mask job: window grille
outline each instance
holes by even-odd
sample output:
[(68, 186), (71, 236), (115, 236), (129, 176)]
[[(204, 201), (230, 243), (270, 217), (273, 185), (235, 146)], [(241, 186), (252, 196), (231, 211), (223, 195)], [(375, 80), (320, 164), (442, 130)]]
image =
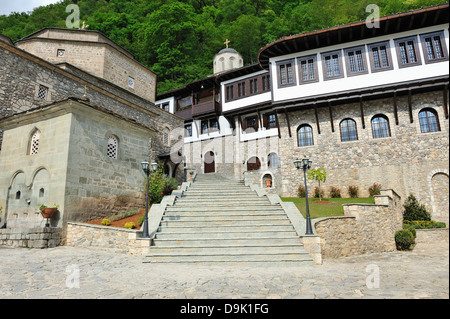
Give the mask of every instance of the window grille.
[(118, 141), (116, 137), (114, 136), (110, 136), (108, 140), (107, 152), (107, 156), (110, 158), (117, 159), (118, 153)]
[(170, 133), (169, 129), (165, 128), (167, 129), (164, 129), (163, 134), (163, 144), (166, 146), (170, 146)]
[(40, 130), (36, 130), (31, 137), (29, 154), (32, 155), (37, 154), (39, 149), (40, 134)]
[(50, 90), (46, 87), (41, 85), (39, 87), (38, 94), (38, 98), (42, 100), (47, 100), (48, 94), (48, 90)]

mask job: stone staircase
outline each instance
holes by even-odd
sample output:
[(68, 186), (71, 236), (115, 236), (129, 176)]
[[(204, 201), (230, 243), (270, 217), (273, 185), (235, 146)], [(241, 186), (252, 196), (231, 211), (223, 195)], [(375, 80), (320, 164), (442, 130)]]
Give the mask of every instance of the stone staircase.
[(160, 226), (155, 235), (154, 245), (150, 247), (149, 253), (146, 257), (145, 262), (156, 263), (194, 263), (224, 265), (222, 264), (264, 266), (295, 266), (314, 263), (303, 247), (297, 234), (289, 219), (280, 204), (272, 205), (266, 196), (260, 197), (241, 181), (229, 180), (214, 174), (198, 175), (196, 180), (181, 197), (176, 200), (175, 205), (167, 207), (161, 220)]

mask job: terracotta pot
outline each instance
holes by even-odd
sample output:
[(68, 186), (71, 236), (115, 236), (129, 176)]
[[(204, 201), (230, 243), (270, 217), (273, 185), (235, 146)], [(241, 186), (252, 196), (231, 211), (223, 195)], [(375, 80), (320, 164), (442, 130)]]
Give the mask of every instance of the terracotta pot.
[(46, 208), (43, 210), (41, 210), (41, 215), (42, 213), (43, 218), (52, 218), (58, 209), (56, 208)]
[(267, 188), (271, 188), (272, 186), (272, 181), (270, 180), (266, 180), (266, 186)]

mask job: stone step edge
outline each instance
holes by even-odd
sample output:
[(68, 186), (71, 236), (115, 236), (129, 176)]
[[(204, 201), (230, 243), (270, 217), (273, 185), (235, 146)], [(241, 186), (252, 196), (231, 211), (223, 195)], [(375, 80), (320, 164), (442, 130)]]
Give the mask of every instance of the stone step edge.
[(155, 243), (156, 242), (160, 242), (162, 243), (170, 241), (187, 241), (185, 242), (194, 241), (226, 241), (241, 240), (258, 241), (262, 241), (267, 240), (272, 242), (275, 240), (289, 239), (290, 240), (295, 239), (299, 239), (298, 237), (294, 235), (295, 236), (283, 237), (235, 237), (231, 238), (227, 237), (221, 238), (216, 237), (198, 238), (181, 238), (183, 239), (175, 238), (171, 238), (169, 239), (165, 238), (159, 239), (157, 238), (153, 239)]
[(288, 253), (270, 252), (266, 252), (262, 253), (260, 252), (250, 253), (252, 252), (244, 253), (225, 252), (221, 253), (220, 252), (214, 253), (184, 253), (182, 254), (164, 253), (146, 254), (145, 257), (180, 257), (178, 256), (185, 257), (203, 257), (224, 256), (229, 257), (236, 256), (234, 257), (251, 256), (265, 256), (269, 257), (278, 256), (284, 256), (288, 255), (297, 256), (304, 256), (308, 255), (309, 256), (308, 252), (304, 251), (294, 252)]

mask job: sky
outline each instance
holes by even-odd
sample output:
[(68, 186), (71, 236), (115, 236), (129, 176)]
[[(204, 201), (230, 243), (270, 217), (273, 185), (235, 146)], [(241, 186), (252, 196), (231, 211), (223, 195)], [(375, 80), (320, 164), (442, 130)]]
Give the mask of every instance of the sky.
[(44, 6), (52, 3), (56, 3), (61, 0), (0, 0), (0, 15), (8, 15), (13, 12), (26, 12), (31, 11), (35, 8), (40, 6)]

